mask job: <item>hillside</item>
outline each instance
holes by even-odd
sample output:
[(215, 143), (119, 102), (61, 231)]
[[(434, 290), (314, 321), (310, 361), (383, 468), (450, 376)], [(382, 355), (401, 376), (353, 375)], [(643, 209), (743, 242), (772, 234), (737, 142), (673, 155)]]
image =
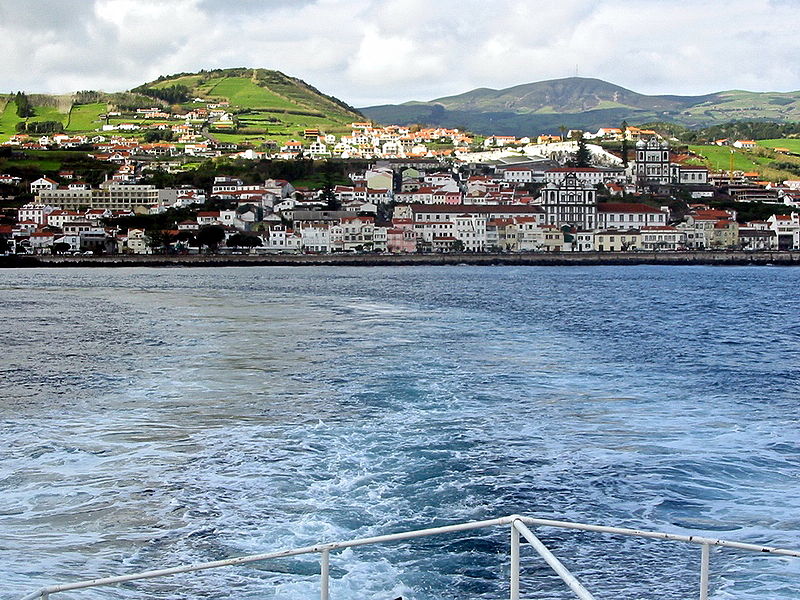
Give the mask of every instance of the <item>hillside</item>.
[(544, 132), (555, 133), (561, 125), (571, 128), (591, 129), (603, 126), (614, 126), (625, 120), (632, 124), (650, 121), (665, 121), (693, 127), (700, 127), (742, 120), (800, 121), (800, 92), (777, 93), (769, 92), (760, 93), (735, 90), (698, 96), (644, 95), (598, 79), (573, 77), (520, 85), (500, 90), (481, 88), (457, 95), (439, 98), (428, 102), (410, 102), (398, 105), (385, 105), (362, 108), (361, 112), (380, 123), (405, 124), (419, 123), (464, 128), (483, 134), (528, 135)]
[[(161, 77), (155, 81), (146, 83), (128, 92), (110, 94), (91, 91), (58, 96), (32, 94), (28, 96), (34, 114), (25, 118), (18, 116), (16, 103), (11, 96), (0, 96), (0, 142), (17, 132), (19, 122), (34, 123), (49, 122), (69, 133), (88, 133), (97, 131), (105, 125), (131, 124), (145, 126), (153, 124), (136, 113), (137, 108), (158, 107), (166, 113), (178, 113), (206, 107), (208, 103), (229, 103), (225, 108), (234, 116), (233, 123), (211, 123), (208, 135), (225, 142), (261, 144), (268, 140), (280, 143), (289, 139), (301, 137), (305, 128), (318, 128), (330, 132), (345, 131), (350, 122), (365, 118), (359, 112), (337, 99), (323, 93), (301, 80), (272, 70), (239, 68), (185, 73)], [(120, 133), (132, 137), (142, 137), (142, 131)]]

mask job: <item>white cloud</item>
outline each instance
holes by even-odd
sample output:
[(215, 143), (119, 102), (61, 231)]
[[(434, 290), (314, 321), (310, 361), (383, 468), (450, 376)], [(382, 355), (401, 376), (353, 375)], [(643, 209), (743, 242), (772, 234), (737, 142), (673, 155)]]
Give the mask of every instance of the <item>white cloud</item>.
[(462, 92), (477, 87), (503, 87), (576, 74), (601, 78), (643, 93), (699, 94), (733, 88), (783, 91), (800, 88), (800, 37), (795, 34), (797, 3), (793, 0), (721, 0), (687, 4), (664, 0), (586, 2), (582, 0), (523, 2), (516, 0), (258, 0), (93, 0), (1, 0), (0, 5), (0, 78), (6, 91), (65, 92), (87, 88), (114, 90), (130, 88), (162, 74), (206, 68), (244, 66), (274, 68), (299, 78), (354, 105), (423, 100)]

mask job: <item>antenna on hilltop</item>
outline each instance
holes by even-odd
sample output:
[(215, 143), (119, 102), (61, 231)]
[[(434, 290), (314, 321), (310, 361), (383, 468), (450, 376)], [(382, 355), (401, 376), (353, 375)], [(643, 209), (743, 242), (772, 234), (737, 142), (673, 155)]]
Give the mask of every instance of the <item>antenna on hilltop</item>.
[(575, 77), (578, 77), (578, 64), (576, 64), (575, 69)]

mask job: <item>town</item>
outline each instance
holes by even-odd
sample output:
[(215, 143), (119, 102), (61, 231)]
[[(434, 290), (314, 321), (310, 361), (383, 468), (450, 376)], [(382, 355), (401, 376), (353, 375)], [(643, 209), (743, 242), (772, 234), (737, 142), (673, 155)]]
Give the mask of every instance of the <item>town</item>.
[[(155, 109), (142, 109), (142, 118), (153, 120), (154, 140), (149, 142), (115, 135), (138, 124), (107, 125), (93, 137), (58, 134), (17, 134), (0, 147), (6, 153), (89, 148), (86, 157), (113, 166), (104, 180), (92, 186), (69, 170), (29, 179), (0, 172), (0, 188), (8, 201), (26, 194), (33, 199), (14, 209), (5, 209), (0, 230), (0, 251), (6, 254), (357, 253), (619, 252), (693, 250), (800, 250), (800, 181), (763, 182), (756, 173), (728, 170), (716, 172), (689, 162), (655, 131), (630, 127), (522, 138), (492, 135), (479, 140), (456, 129), (386, 126), (353, 121), (348, 132), (338, 136), (315, 129), (305, 129), (303, 139), (259, 151), (203, 139), (199, 122), (222, 127), (232, 119), (223, 102), (193, 111), (173, 126), (163, 120), (172, 116)], [(216, 175), (208, 187), (185, 185), (170, 187), (148, 183), (155, 173), (176, 173), (186, 155), (212, 161), (221, 157), (238, 165), (263, 161), (310, 161), (322, 175), (318, 185), (309, 186), (284, 178), (266, 178), (253, 184), (234, 174)], [(763, 218), (744, 220), (737, 208), (719, 208), (720, 199), (735, 207), (757, 204), (775, 209)], [(334, 161), (345, 171), (347, 181), (335, 181), (324, 173)], [(608, 151), (599, 141), (621, 142), (622, 152)], [(746, 148), (749, 140), (721, 140), (717, 143)]]

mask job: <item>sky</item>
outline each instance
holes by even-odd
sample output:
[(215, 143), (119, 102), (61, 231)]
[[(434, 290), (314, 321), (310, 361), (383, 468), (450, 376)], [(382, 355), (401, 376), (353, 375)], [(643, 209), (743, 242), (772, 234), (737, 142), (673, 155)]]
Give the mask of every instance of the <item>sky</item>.
[(502, 88), (530, 82), (573, 76), (596, 77), (642, 93), (695, 95), (730, 89), (761, 91), (800, 90), (800, 0), (604, 0), (0, 0), (0, 92), (61, 93), (90, 89), (112, 92), (131, 88), (165, 74), (229, 67), (259, 67), (283, 71), (357, 107), (414, 100), (429, 100), (481, 87)]

